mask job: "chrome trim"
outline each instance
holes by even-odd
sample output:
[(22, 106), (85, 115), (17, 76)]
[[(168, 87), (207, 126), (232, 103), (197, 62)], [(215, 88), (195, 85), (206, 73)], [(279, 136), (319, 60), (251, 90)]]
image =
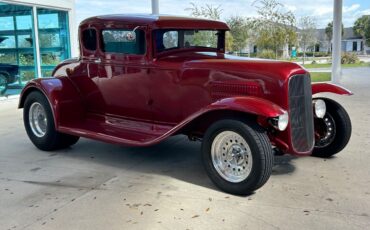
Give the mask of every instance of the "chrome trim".
[[(314, 147), (315, 138), (314, 137), (314, 120), (312, 106), (312, 92), (310, 76), (309, 74), (302, 75), (298, 74), (290, 77), (288, 84), (288, 91), (289, 117), (289, 125), (291, 137), (291, 144), (294, 151), (298, 153), (306, 153), (311, 151)], [(294, 81), (296, 81), (301, 80), (293, 85)]]

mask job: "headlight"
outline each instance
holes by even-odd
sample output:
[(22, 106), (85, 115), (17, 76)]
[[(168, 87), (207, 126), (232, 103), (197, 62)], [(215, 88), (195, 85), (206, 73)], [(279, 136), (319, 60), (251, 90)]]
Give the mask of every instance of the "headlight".
[(283, 131), (287, 128), (289, 121), (289, 116), (287, 112), (283, 112), (285, 113), (275, 118), (271, 119), (271, 123), (274, 127), (275, 128), (281, 131)]
[(281, 131), (285, 130), (287, 128), (289, 120), (289, 117), (287, 112), (285, 112), (285, 113), (279, 116), (278, 119), (278, 129)]
[(318, 99), (317, 100), (313, 100), (313, 104), (315, 116), (319, 118), (323, 118), (325, 116), (326, 112), (326, 105), (324, 101), (325, 100)]

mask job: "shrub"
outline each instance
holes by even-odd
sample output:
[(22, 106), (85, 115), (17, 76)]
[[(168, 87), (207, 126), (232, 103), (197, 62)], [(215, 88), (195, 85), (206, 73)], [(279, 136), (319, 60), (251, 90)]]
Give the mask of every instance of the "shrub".
[(345, 52), (347, 53), (342, 53), (341, 58), (341, 64), (354, 64), (359, 62), (359, 59), (355, 53), (351, 53)]
[(315, 52), (314, 55), (316, 57), (326, 57), (331, 55), (325, 52)]
[(275, 59), (275, 52), (273, 50), (267, 49), (262, 50), (259, 54), (258, 52), (257, 56), (258, 58), (271, 59)]
[[(306, 52), (306, 57), (323, 57), (330, 56), (330, 54), (328, 54), (325, 52)], [(300, 52), (296, 55), (299, 57), (303, 57), (303, 52)]]
[(251, 52), (250, 57), (257, 57), (257, 53), (252, 53)]
[(311, 64), (317, 64), (317, 63), (314, 59)]

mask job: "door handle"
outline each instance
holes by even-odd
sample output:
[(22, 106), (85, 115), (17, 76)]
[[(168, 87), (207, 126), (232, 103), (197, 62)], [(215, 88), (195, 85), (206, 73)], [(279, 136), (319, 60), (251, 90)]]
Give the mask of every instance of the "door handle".
[(101, 63), (101, 59), (99, 57), (98, 59), (94, 59), (94, 63), (99, 64)]

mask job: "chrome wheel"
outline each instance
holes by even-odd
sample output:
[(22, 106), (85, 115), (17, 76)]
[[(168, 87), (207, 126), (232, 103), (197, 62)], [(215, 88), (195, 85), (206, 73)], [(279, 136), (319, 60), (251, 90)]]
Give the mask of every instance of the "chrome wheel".
[(46, 134), (47, 126), (47, 119), (44, 107), (39, 103), (38, 102), (34, 102), (31, 106), (29, 110), (29, 124), (34, 135), (40, 138), (41, 137), (42, 137)]
[(248, 144), (244, 138), (236, 132), (230, 131), (223, 131), (217, 135), (214, 139), (212, 143), (211, 150), (211, 156), (213, 165), (216, 170), (220, 176), (229, 182), (236, 183), (240, 182), (246, 179), (249, 175), (252, 169), (253, 160), (250, 148)]

